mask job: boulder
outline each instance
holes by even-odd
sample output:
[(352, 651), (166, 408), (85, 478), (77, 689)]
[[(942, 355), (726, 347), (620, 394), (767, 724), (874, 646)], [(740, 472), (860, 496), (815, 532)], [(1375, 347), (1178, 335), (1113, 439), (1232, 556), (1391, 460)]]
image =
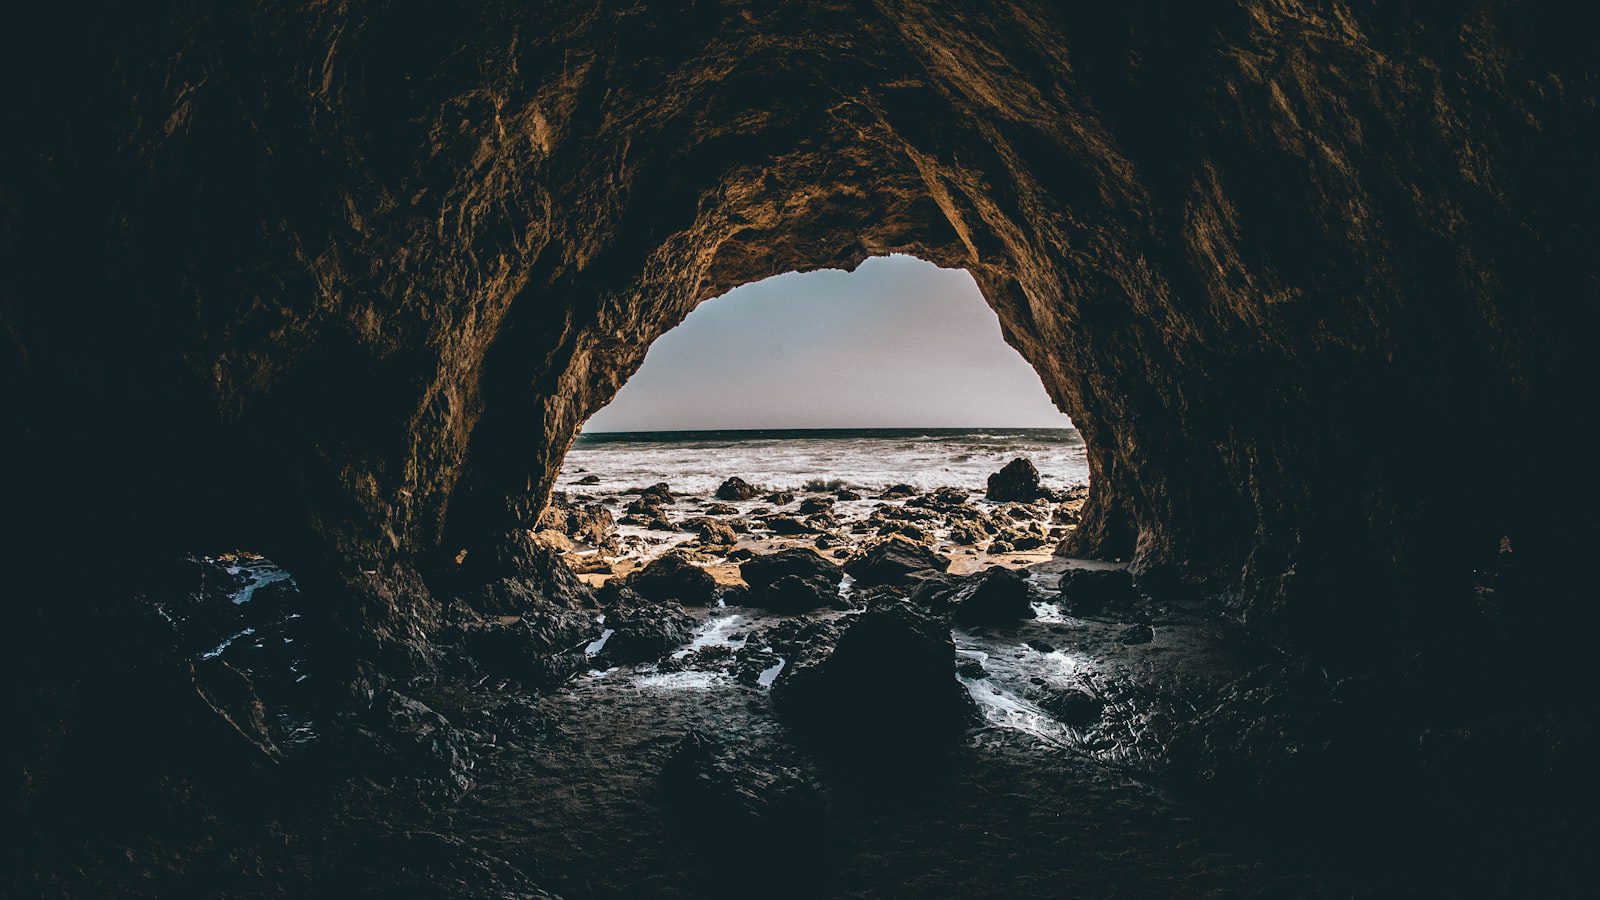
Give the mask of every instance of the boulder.
[(896, 484), (887, 488), (878, 495), (877, 499), (883, 500), (900, 499), (918, 496), (921, 492), (915, 487), (908, 484)]
[(702, 544), (725, 546), (734, 544), (737, 540), (737, 535), (731, 527), (721, 522), (707, 520), (699, 523), (697, 531)]
[(1096, 615), (1107, 614), (1123, 616), (1125, 621), (1135, 615), (1139, 607), (1143, 605), (1143, 599), (1133, 584), (1131, 576), (1126, 570), (1072, 570), (1062, 577), (1060, 586), (1062, 606), (1073, 615)]
[(759, 591), (753, 591), (750, 603), (779, 614), (797, 614), (820, 608), (849, 608), (838, 593), (838, 583), (826, 575), (813, 575), (804, 577), (792, 574), (783, 576)]
[(760, 495), (760, 490), (736, 476), (727, 479), (718, 488), (715, 495), (717, 499), (725, 501), (744, 501), (753, 499)]
[(775, 506), (785, 506), (794, 502), (795, 496), (791, 491), (777, 491), (766, 496), (765, 501)]
[(853, 501), (858, 501), (862, 499), (862, 495), (855, 491), (848, 489), (841, 489), (835, 492), (835, 499), (842, 502)]
[(806, 515), (831, 511), (835, 501), (827, 497), (811, 496), (802, 501), (799, 510), (799, 514)]
[(1041, 497), (1048, 497), (1048, 492), (1040, 485), (1038, 472), (1030, 460), (1019, 457), (1006, 464), (1000, 471), (989, 476), (987, 484), (986, 498), (993, 501), (1013, 501), (1030, 502)]
[(784, 535), (796, 535), (817, 533), (819, 529), (790, 516), (776, 515), (765, 520), (766, 527), (775, 534)]
[(705, 511), (706, 515), (721, 516), (737, 515), (740, 511), (735, 507), (725, 503), (714, 503), (705, 507)]
[(859, 585), (868, 586), (904, 583), (908, 574), (921, 570), (931, 570), (942, 573), (949, 567), (951, 560), (927, 547), (897, 535), (892, 535), (869, 547), (844, 565), (844, 569)]
[(778, 713), (791, 725), (821, 742), (846, 749), (859, 761), (895, 764), (904, 748), (921, 748), (930, 741), (954, 739), (975, 721), (975, 707), (956, 677), (956, 651), (949, 631), (942, 621), (902, 603), (886, 603), (863, 612), (840, 635), (830, 652), (792, 662), (775, 683), (772, 696)]
[(652, 601), (676, 600), (687, 605), (705, 605), (712, 602), (718, 584), (709, 572), (689, 561), (682, 553), (674, 551), (657, 558), (628, 579), (628, 586), (644, 598)]
[(754, 557), (740, 564), (740, 577), (755, 591), (763, 590), (778, 580), (787, 576), (798, 576), (802, 578), (822, 577), (836, 589), (845, 574), (841, 568), (808, 548), (793, 548), (778, 552)]
[(692, 639), (695, 622), (678, 604), (669, 602), (638, 605), (612, 613), (604, 624), (612, 632), (597, 653), (607, 663), (624, 665), (654, 661), (674, 649), (687, 643)]
[(588, 474), (578, 479), (575, 483), (579, 485), (590, 486), (599, 484), (601, 480), (596, 474)]
[(1015, 570), (1000, 566), (995, 566), (969, 578), (949, 597), (948, 603), (954, 622), (962, 626), (988, 626), (1012, 624), (1036, 617), (1032, 605), (1033, 595), (1026, 576)]

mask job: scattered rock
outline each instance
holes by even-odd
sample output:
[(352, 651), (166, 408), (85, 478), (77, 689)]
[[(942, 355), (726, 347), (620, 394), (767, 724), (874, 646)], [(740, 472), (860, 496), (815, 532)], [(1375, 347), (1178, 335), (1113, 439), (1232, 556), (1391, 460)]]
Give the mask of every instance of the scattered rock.
[(699, 523), (698, 530), (699, 539), (703, 544), (723, 546), (734, 544), (737, 540), (737, 536), (733, 529), (727, 525), (716, 521), (707, 520)]
[(858, 501), (862, 499), (862, 495), (850, 489), (840, 489), (834, 495), (837, 500), (842, 502), (851, 501)]
[(706, 515), (723, 516), (737, 515), (740, 511), (735, 507), (725, 503), (714, 503), (705, 507), (705, 511)]
[(744, 501), (753, 499), (760, 495), (759, 490), (737, 476), (726, 479), (719, 487), (716, 492), (717, 499), (727, 501)]
[(704, 569), (691, 562), (680, 552), (674, 551), (661, 556), (630, 577), (627, 585), (641, 596), (650, 600), (676, 600), (687, 605), (705, 605), (713, 601), (717, 586), (714, 577)]
[(784, 535), (796, 535), (816, 533), (820, 530), (790, 516), (776, 515), (765, 520), (766, 527), (775, 534)]
[(986, 496), (991, 501), (1013, 501), (1030, 502), (1041, 497), (1048, 497), (1048, 492), (1040, 485), (1038, 472), (1030, 460), (1020, 457), (1013, 460), (996, 473), (988, 477)]
[(917, 488), (908, 484), (897, 484), (889, 487), (879, 494), (877, 499), (882, 500), (902, 499), (917, 496), (920, 492)]
[(577, 480), (575, 483), (579, 485), (590, 486), (599, 484), (601, 480), (596, 474), (588, 474)]
[(868, 586), (904, 583), (908, 574), (921, 570), (931, 570), (942, 573), (949, 567), (951, 560), (927, 547), (895, 534), (869, 547), (846, 564), (844, 569), (860, 586)]
[(838, 566), (808, 548), (793, 548), (774, 553), (753, 557), (740, 565), (740, 577), (755, 591), (760, 591), (782, 578), (789, 576), (805, 578), (822, 577), (835, 589), (843, 579), (844, 571)]
[(800, 514), (805, 515), (830, 511), (834, 507), (834, 502), (831, 498), (812, 496), (802, 501), (799, 510)]
[(777, 491), (766, 496), (765, 501), (766, 502), (779, 507), (788, 505), (794, 502), (795, 496), (791, 491)]

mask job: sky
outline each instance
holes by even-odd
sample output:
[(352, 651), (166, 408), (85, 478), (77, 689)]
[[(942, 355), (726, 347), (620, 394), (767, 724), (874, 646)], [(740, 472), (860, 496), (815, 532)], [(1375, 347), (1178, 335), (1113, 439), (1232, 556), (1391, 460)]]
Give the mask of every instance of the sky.
[(1002, 339), (998, 320), (967, 271), (942, 269), (908, 255), (869, 259), (853, 273), (835, 270), (785, 274), (741, 287), (699, 305), (682, 323), (651, 345), (645, 361), (610, 404), (585, 423), (586, 432), (774, 428), (953, 427), (1067, 427), (1071, 421), (1053, 407), (1033, 369)]

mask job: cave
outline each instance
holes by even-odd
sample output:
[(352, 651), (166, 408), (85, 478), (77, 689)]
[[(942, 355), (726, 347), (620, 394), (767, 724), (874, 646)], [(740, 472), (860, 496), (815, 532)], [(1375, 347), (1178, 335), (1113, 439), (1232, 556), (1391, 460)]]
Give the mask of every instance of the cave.
[[(0, 174), (0, 354), (8, 454), (5, 505), (8, 804), (28, 838), (8, 853), (6, 884), (20, 894), (154, 893), (180, 882), (244, 894), (373, 887), (435, 895), (533, 895), (548, 874), (424, 815), (466, 788), (467, 728), (410, 694), (471, 700), (462, 613), (487, 596), (561, 629), (590, 600), (569, 571), (527, 546), (573, 437), (640, 365), (649, 346), (703, 301), (762, 278), (902, 253), (971, 274), (1013, 345), (1085, 437), (1092, 484), (1065, 556), (1125, 560), (1136, 588), (1231, 636), (1262, 662), (1193, 711), (1183, 753), (1140, 775), (1181, 798), (1155, 817), (1256, 841), (1289, 816), (1313, 851), (1287, 892), (1584, 894), (1582, 856), (1596, 805), (1584, 640), (1593, 617), (1586, 553), (1596, 538), (1594, 352), (1600, 304), (1595, 54), (1567, 10), (1512, 1), (1168, 4), (734, 2), (525, 4), (483, 0), (450, 10), (408, 0), (384, 4), (111, 5), (17, 11), (7, 32)], [(211, 591), (206, 561), (243, 547), (290, 571), (318, 654), (305, 698), (328, 738), (308, 758), (280, 747), (275, 701), (234, 668), (197, 667), (160, 611), (165, 599)], [(329, 794), (378, 768), (404, 774), (374, 795), (348, 854), (266, 851), (274, 834), (316, 835), (317, 819), (285, 798)], [(987, 889), (1065, 890), (1076, 862), (1084, 894), (1156, 889), (1111, 866), (1031, 843), (1033, 882), (989, 860)], [(1185, 891), (1260, 892), (1243, 863), (1186, 875)], [(874, 881), (864, 857), (840, 868), (839, 890), (889, 894), (919, 883)], [(1037, 796), (1105, 775), (1077, 757)], [(1381, 853), (1406, 828), (1426, 839)], [(674, 894), (642, 874), (632, 890)], [(347, 712), (382, 707), (381, 727)], [(560, 667), (539, 663), (522, 690)]]

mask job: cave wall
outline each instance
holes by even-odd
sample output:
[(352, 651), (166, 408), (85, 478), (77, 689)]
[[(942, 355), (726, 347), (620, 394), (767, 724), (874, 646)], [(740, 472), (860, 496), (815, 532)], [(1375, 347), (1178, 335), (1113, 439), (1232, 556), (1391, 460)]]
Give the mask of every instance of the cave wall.
[[(1402, 637), (1417, 612), (1458, 602), (1467, 569), (1501, 542), (1556, 560), (1592, 535), (1595, 486), (1577, 440), (1592, 430), (1596, 299), (1594, 54), (1557, 9), (1503, 2), (1114, 4), (886, 2), (437, 4), (167, 4), (27, 11), (8, 35), (0, 219), (6, 443), (17, 450), (8, 551), (33, 564), (81, 551), (87, 526), (113, 555), (244, 545), (268, 552), (327, 595), (339, 619), (378, 645), (425, 638), (460, 550), (487, 547), (538, 510), (575, 431), (638, 367), (649, 344), (704, 299), (768, 275), (903, 251), (972, 272), (1013, 343), (1086, 435), (1095, 482), (1076, 552), (1131, 558), (1151, 583), (1202, 585), (1216, 607), (1278, 640), (1340, 651)], [(32, 613), (82, 601), (42, 573), (10, 602)], [(1372, 614), (1402, 623), (1379, 638), (1351, 626)]]

